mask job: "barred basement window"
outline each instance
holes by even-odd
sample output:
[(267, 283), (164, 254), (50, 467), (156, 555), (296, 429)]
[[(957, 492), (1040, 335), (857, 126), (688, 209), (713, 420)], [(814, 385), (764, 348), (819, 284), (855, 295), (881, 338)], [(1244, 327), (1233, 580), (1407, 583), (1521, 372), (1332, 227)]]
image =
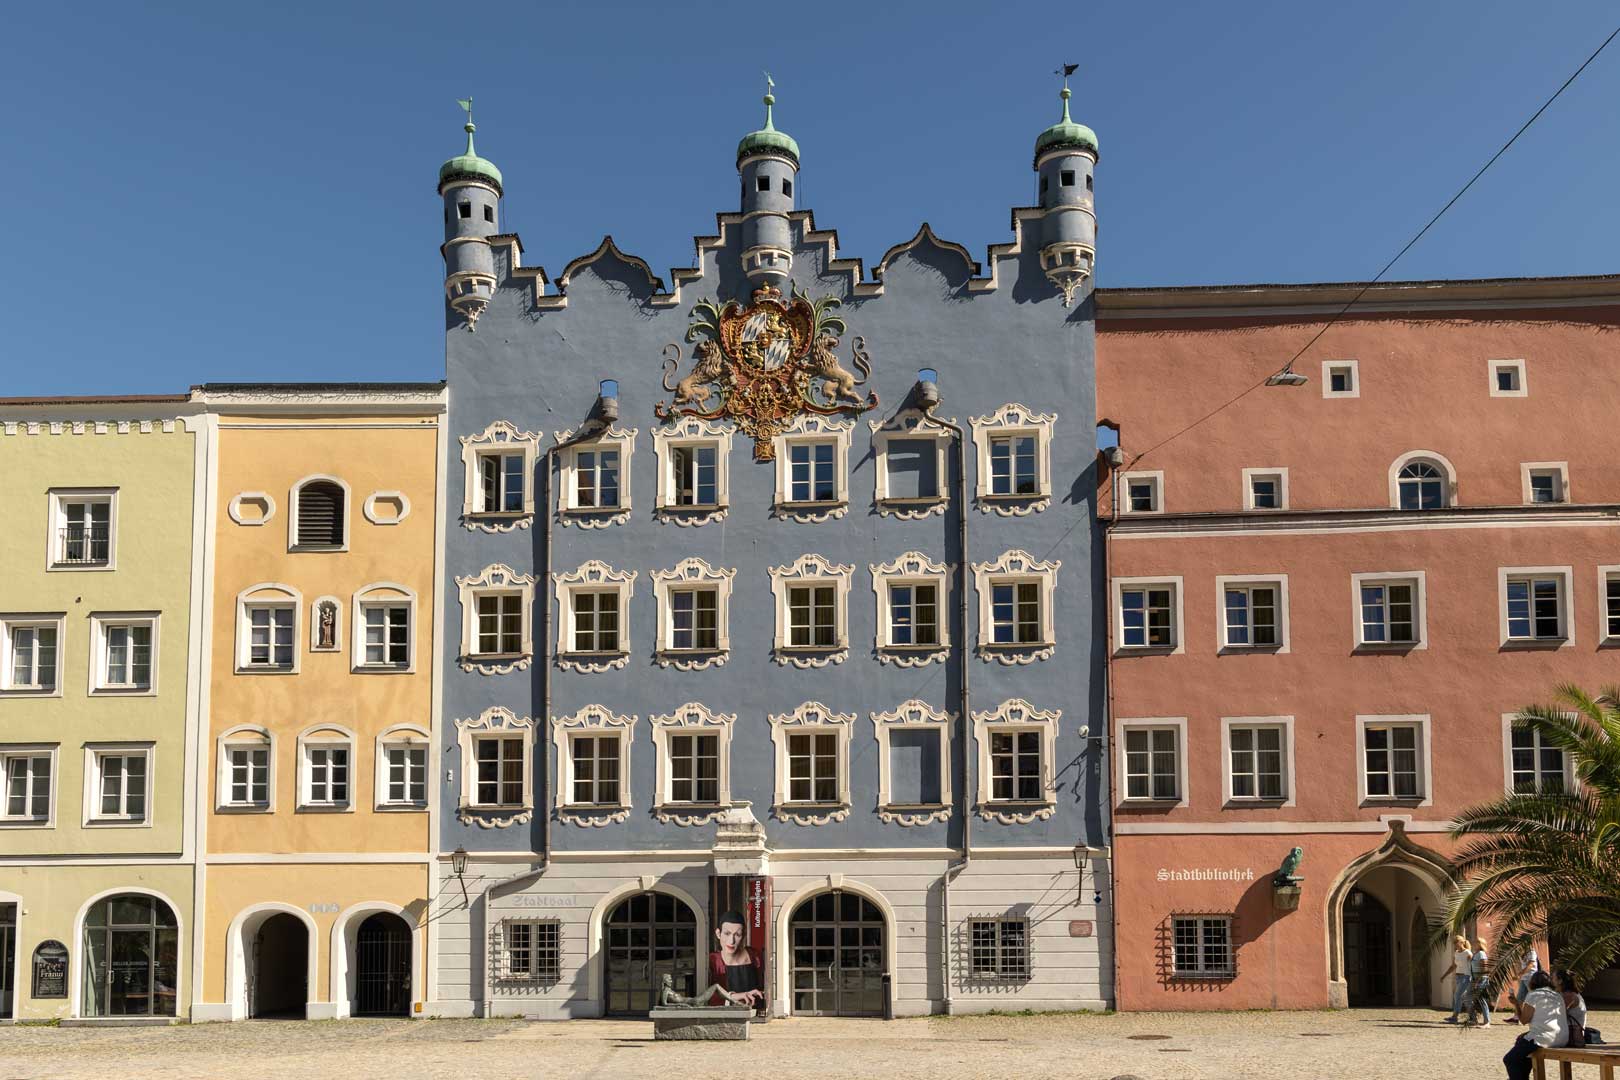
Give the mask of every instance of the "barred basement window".
[(1229, 979), (1235, 977), (1235, 957), (1231, 936), (1232, 920), (1230, 916), (1172, 916), (1173, 973), (1176, 978), (1210, 979)]
[(501, 928), (502, 940), (497, 978), (501, 980), (540, 983), (554, 983), (560, 980), (560, 923), (555, 921), (502, 920)]
[(1020, 918), (969, 919), (969, 971), (972, 976), (980, 978), (1013, 979), (1027, 978), (1030, 973), (1030, 964), (1028, 934), (1028, 920)]

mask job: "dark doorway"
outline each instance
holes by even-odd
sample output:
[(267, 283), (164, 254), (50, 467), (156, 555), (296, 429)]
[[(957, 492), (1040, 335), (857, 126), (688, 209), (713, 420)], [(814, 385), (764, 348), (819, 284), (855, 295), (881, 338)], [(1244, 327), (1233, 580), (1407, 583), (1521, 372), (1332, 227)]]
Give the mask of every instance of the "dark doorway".
[(16, 904), (0, 904), (0, 1019), (13, 1019), (15, 990), (13, 982), (15, 972), (16, 926)]
[(852, 892), (834, 890), (805, 900), (794, 911), (789, 924), (793, 952), (792, 985), (794, 1015), (853, 1016), (883, 1016), (884, 1006), (882, 981), (885, 970), (885, 920), (880, 910), (864, 897)]
[(353, 1015), (363, 1017), (409, 1017), (411, 992), (412, 934), (409, 925), (397, 915), (385, 912), (371, 915), (362, 922), (357, 933), (355, 951), (355, 995), (352, 1009)]
[(264, 920), (250, 943), (248, 997), (250, 1018), (305, 1018), (308, 998), (308, 930), (300, 919), (288, 913), (278, 913)]
[(698, 967), (696, 914), (682, 901), (664, 893), (644, 892), (621, 901), (609, 915), (604, 928), (606, 963), (605, 981), (606, 1013), (613, 1016), (645, 1016), (656, 1002), (663, 974), (670, 974), (677, 993), (695, 994)]
[(1354, 888), (1346, 898), (1343, 917), (1345, 973), (1349, 1006), (1355, 1007), (1394, 1005), (1392, 978), (1392, 920), (1388, 908), (1372, 895)]

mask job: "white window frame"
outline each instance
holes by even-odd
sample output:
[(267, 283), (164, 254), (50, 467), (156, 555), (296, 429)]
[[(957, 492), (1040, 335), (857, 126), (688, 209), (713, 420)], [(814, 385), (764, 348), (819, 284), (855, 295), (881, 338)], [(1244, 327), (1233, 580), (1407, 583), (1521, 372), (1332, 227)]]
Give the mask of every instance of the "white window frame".
[[(1568, 461), (1545, 461), (1543, 462), (1526, 462), (1520, 464), (1522, 495), (1525, 505), (1558, 505), (1572, 502), (1568, 473)], [(1550, 474), (1555, 477), (1554, 488), (1557, 498), (1544, 502), (1535, 501), (1531, 482), (1536, 474)]]
[[(50, 572), (100, 572), (116, 570), (119, 526), (119, 489), (115, 487), (61, 488), (48, 489), (49, 502), (46, 570)], [(66, 503), (106, 503), (108, 507), (108, 559), (103, 563), (66, 563), (62, 561), (63, 531), (66, 527)]]
[[(981, 819), (1006, 824), (1025, 824), (1050, 818), (1056, 811), (1056, 744), (1062, 709), (1041, 710), (1020, 697), (1003, 700), (995, 709), (971, 712), (978, 776), (977, 811)], [(1040, 734), (1042, 799), (1033, 801), (1017, 799), (999, 800), (994, 798), (992, 750), (992, 735), (1002, 733), (1015, 734), (1034, 730)]]
[[(526, 431), (505, 420), (494, 420), (479, 434), (457, 437), (461, 446), (464, 469), (464, 496), (462, 510), (462, 524), (468, 531), (505, 532), (530, 526), (535, 512), (534, 493), (539, 444), (543, 436), (539, 433)], [(481, 457), (494, 454), (521, 454), (523, 458), (524, 491), (521, 510), (516, 511), (488, 511), (477, 508), (482, 494)]]
[[(651, 571), (657, 609), (658, 625), (656, 660), (661, 667), (689, 671), (724, 665), (730, 654), (729, 611), (733, 585), (737, 572), (736, 568), (715, 568), (702, 558), (692, 557), (682, 560), (672, 569)], [(675, 648), (673, 594), (679, 590), (712, 589), (716, 595), (716, 649), (708, 650)]]
[[(1039, 561), (1026, 551), (1013, 549), (1004, 552), (994, 561), (972, 564), (979, 609), (978, 651), (982, 659), (993, 659), (1005, 665), (1026, 664), (1035, 659), (1046, 660), (1054, 656), (1056, 645), (1055, 589), (1056, 575), (1062, 564), (1060, 560)], [(1040, 599), (1040, 642), (993, 642), (994, 619), (993, 590), (996, 585), (1015, 585), (1033, 583), (1038, 586)]]
[[(303, 598), (300, 592), (291, 586), (276, 582), (261, 582), (239, 592), (236, 598), (236, 614), (235, 673), (240, 674), (265, 675), (280, 675), (299, 674), (302, 650), (301, 646)], [(251, 611), (259, 606), (290, 610), (292, 614), (291, 642), (292, 660), (290, 666), (254, 665), (250, 663), (252, 640)], [(272, 656), (274, 655), (274, 642), (272, 634)]]
[[(416, 593), (408, 587), (394, 582), (373, 582), (356, 591), (352, 600), (351, 623), (351, 671), (355, 673), (378, 674), (408, 674), (416, 671), (418, 631), (418, 610)], [(367, 661), (368, 630), (367, 613), (370, 609), (404, 607), (407, 612), (407, 659), (403, 665), (388, 663), (374, 664)]]
[[(234, 813), (275, 813), (277, 799), (277, 771), (276, 734), (267, 727), (243, 723), (219, 734), (216, 739), (216, 811)], [(263, 804), (250, 801), (238, 803), (230, 800), (231, 778), (231, 766), (229, 755), (232, 749), (262, 749), (266, 751), (266, 800)]]
[[(487, 674), (501, 674), (528, 669), (534, 654), (533, 631), (533, 612), (535, 577), (530, 574), (519, 574), (506, 564), (492, 564), (476, 575), (455, 577), (462, 611), (462, 630), (460, 652), (458, 663), (463, 671)], [(502, 595), (519, 595), (521, 618), (521, 651), (515, 654), (507, 653), (482, 654), (475, 651), (479, 635), (478, 600), (481, 596)]]
[[(84, 799), (82, 825), (87, 828), (130, 827), (150, 827), (154, 821), (152, 809), (157, 787), (155, 780), (155, 744), (148, 742), (131, 742), (127, 743), (86, 743), (84, 749)], [(108, 757), (143, 758), (145, 771), (144, 812), (140, 817), (125, 815), (104, 815), (101, 810), (103, 759)]]
[[(848, 598), (854, 569), (852, 564), (835, 564), (819, 554), (806, 553), (791, 563), (769, 568), (775, 607), (775, 632), (773, 657), (778, 664), (806, 668), (842, 663), (849, 656)], [(826, 586), (834, 589), (834, 644), (830, 646), (796, 646), (791, 644), (789, 598), (791, 588)]]
[[(633, 789), (631, 755), (638, 716), (615, 714), (600, 704), (590, 704), (571, 715), (554, 718), (552, 728), (557, 781), (554, 793), (554, 806), (560, 820), (589, 824), (625, 821), (632, 806)], [(573, 801), (574, 778), (572, 743), (579, 736), (616, 738), (619, 746), (618, 804), (577, 803)]]
[[(1028, 916), (1001, 914), (997, 915), (971, 915), (965, 921), (967, 964), (967, 979), (977, 983), (1017, 983), (1026, 981), (1032, 976), (1034, 940), (1032, 921)], [(981, 945), (976, 935), (981, 927), (994, 927), (994, 943), (987, 948)], [(1017, 925), (1021, 943), (1019, 953), (1014, 954), (1005, 929)], [(986, 957), (990, 962), (987, 968), (978, 967)], [(1018, 959), (1013, 965), (1008, 963), (1009, 957), (1017, 955)]]
[[(655, 791), (653, 811), (658, 822), (692, 826), (707, 823), (732, 804), (731, 785), (731, 741), (737, 715), (714, 712), (699, 702), (686, 702), (670, 714), (649, 716), (655, 750)], [(672, 800), (671, 793), (674, 780), (670, 739), (682, 735), (715, 736), (717, 758), (716, 778), (717, 798), (711, 803)]]
[[(1218, 652), (1238, 654), (1257, 653), (1288, 654), (1291, 650), (1289, 607), (1289, 583), (1287, 574), (1263, 573), (1255, 574), (1217, 576), (1215, 582), (1217, 607), (1216, 611)], [(1226, 602), (1226, 590), (1251, 590), (1256, 588), (1269, 588), (1274, 590), (1276, 597), (1275, 627), (1278, 641), (1269, 644), (1241, 643), (1230, 643), (1228, 637), (1228, 612)], [(1249, 636), (1253, 637), (1252, 616)], [(1252, 611), (1252, 598), (1246, 610)]]
[[(383, 731), (375, 741), (376, 754), (374, 764), (374, 809), (381, 812), (401, 812), (426, 811), (433, 793), (432, 785), (434, 769), (431, 736), (427, 730), (412, 724), (397, 724)], [(421, 751), (423, 755), (423, 800), (409, 799), (409, 765), (407, 760), (406, 773), (406, 799), (397, 801), (388, 798), (388, 788), (391, 780), (388, 750), (402, 747), (410, 751)]]
[[(775, 496), (771, 517), (805, 523), (814, 523), (846, 517), (849, 507), (848, 457), (855, 420), (812, 413), (801, 413), (783, 433), (772, 437), (775, 456)], [(796, 501), (792, 499), (792, 474), (791, 451), (795, 446), (832, 445), (834, 496), (832, 500)]]
[[(1223, 808), (1263, 807), (1291, 807), (1295, 805), (1297, 792), (1295, 762), (1294, 716), (1289, 715), (1272, 716), (1234, 716), (1221, 718), (1222, 750)], [(1283, 794), (1279, 799), (1259, 795), (1241, 796), (1234, 794), (1233, 747), (1232, 735), (1235, 729), (1263, 729), (1278, 730), (1281, 734), (1281, 779)], [(1258, 791), (1258, 749), (1256, 749), (1256, 787)]]
[[(0, 616), (0, 697), (62, 698), (67, 644), (65, 613), (8, 613)], [(19, 629), (49, 628), (55, 630), (54, 680), (51, 688), (43, 688), (37, 684), (19, 685), (14, 682), (13, 659), (13, 636)], [(36, 642), (33, 664), (38, 667), (38, 647)]]
[[(1139, 470), (1117, 473), (1115, 482), (1119, 487), (1121, 494), (1118, 513), (1122, 516), (1143, 516), (1164, 514), (1165, 499), (1164, 474), (1163, 470)], [(1135, 481), (1145, 481), (1153, 487), (1153, 507), (1147, 510), (1136, 510), (1131, 508), (1131, 484)]]
[[(492, 977), (499, 984), (533, 986), (549, 986), (560, 982), (563, 935), (562, 923), (559, 919), (508, 917), (500, 919), (498, 943), (499, 966)], [(530, 927), (530, 971), (515, 974), (511, 965), (511, 929), (518, 926)], [(540, 961), (547, 956), (536, 939), (542, 926), (555, 940), (555, 947), (548, 959), (549, 966), (542, 969)]]
[[(945, 661), (951, 648), (948, 612), (947, 566), (914, 549), (906, 552), (891, 562), (869, 565), (876, 602), (876, 649), (879, 661), (907, 668)], [(935, 615), (936, 642), (931, 644), (896, 644), (892, 639), (891, 599), (890, 591), (893, 586), (917, 587), (922, 585), (933, 586), (936, 592)]]
[[(778, 820), (804, 825), (817, 825), (846, 820), (851, 810), (850, 750), (855, 714), (838, 714), (817, 701), (805, 701), (789, 713), (769, 715), (775, 762), (775, 789), (772, 813)], [(797, 734), (835, 735), (838, 801), (796, 802), (791, 800), (790, 765), (790, 736)]]
[[(50, 829), (55, 827), (60, 777), (59, 744), (34, 743), (30, 744), (0, 744), (0, 829)], [(29, 816), (12, 817), (7, 814), (9, 807), (9, 788), (7, 781), (10, 760), (17, 758), (43, 758), (49, 758), (49, 780), (47, 796), (47, 812), (44, 818)]]
[[(306, 729), (297, 736), (297, 766), (298, 770), (296, 808), (300, 812), (351, 813), (355, 811), (357, 802), (358, 767), (355, 734), (347, 728), (334, 724), (321, 724)], [(314, 751), (330, 751), (339, 749), (345, 751), (345, 799), (341, 801), (317, 801), (313, 800), (313, 764), (311, 756)]]
[[(1517, 712), (1504, 712), (1501, 716), (1502, 722), (1504, 789), (1507, 795), (1529, 794), (1517, 792), (1514, 783), (1513, 750), (1512, 738), (1518, 716)], [(1556, 747), (1546, 747), (1561, 750), (1564, 793), (1573, 795), (1579, 787), (1571, 754)], [(1536, 793), (1540, 793), (1541, 771), (1539, 762), (1540, 742), (1537, 738)]]
[(1389, 504), (1392, 509), (1401, 510), (1400, 491), (1400, 473), (1406, 466), (1415, 462), (1423, 462), (1434, 466), (1441, 472), (1442, 492), (1442, 502), (1439, 508), (1425, 510), (1419, 509), (1403, 511), (1407, 513), (1433, 513), (1437, 510), (1449, 509), (1460, 505), (1457, 473), (1451, 462), (1443, 456), (1431, 450), (1413, 450), (1402, 454), (1393, 461), (1388, 472), (1388, 484)]
[[(729, 510), (729, 464), (734, 427), (729, 423), (713, 421), (688, 416), (654, 428), (652, 432), (657, 466), (655, 517), (661, 522), (692, 526), (725, 520)], [(690, 446), (709, 446), (714, 448), (716, 459), (716, 503), (685, 505), (675, 502), (674, 448)]]
[[(492, 706), (473, 718), (457, 718), (454, 723), (461, 762), (458, 820), (503, 827), (530, 821), (534, 807), (533, 787), (535, 724), (531, 717), (519, 717), (511, 710), (501, 706)], [(482, 803), (477, 801), (478, 789), (476, 745), (481, 739), (517, 739), (521, 745), (521, 802), (517, 804), (505, 803)], [(430, 760), (430, 786), (432, 782), (432, 764)], [(430, 788), (429, 801), (434, 797)]]
[[(585, 528), (602, 528), (629, 520), (632, 508), (631, 482), (632, 478), (632, 458), (639, 429), (610, 428), (570, 444), (577, 432), (573, 429), (555, 433), (558, 477), (555, 508), (558, 521), (563, 524)], [(579, 456), (582, 452), (598, 453), (605, 450), (617, 452), (619, 456), (618, 475), (619, 503), (614, 507), (586, 507), (579, 504), (578, 486), (580, 473)]]
[[(400, 525), (411, 513), (411, 501), (404, 492), (396, 490), (378, 490), (371, 493), (362, 503), (362, 514), (369, 523), (382, 527)], [(396, 502), (398, 506), (398, 513), (390, 517), (381, 516), (378, 512), (378, 503), (386, 501)]]
[(1598, 599), (1597, 610), (1599, 614), (1599, 643), (1606, 646), (1620, 645), (1620, 633), (1610, 633), (1608, 613), (1608, 584), (1612, 580), (1620, 586), (1620, 564), (1598, 565), (1597, 570)]
[[(1289, 470), (1285, 467), (1242, 468), (1242, 505), (1245, 510), (1262, 513), (1270, 513), (1290, 510), (1289, 489)], [(1255, 505), (1253, 482), (1257, 479), (1272, 479), (1276, 482), (1279, 505), (1275, 507), (1259, 507)]]
[[(1490, 396), (1494, 398), (1519, 398), (1528, 396), (1527, 367), (1525, 359), (1491, 359), (1487, 363)], [(1498, 371), (1511, 370), (1516, 373), (1517, 389), (1509, 390), (1498, 389)]]
[[(1395, 714), (1391, 715), (1359, 715), (1355, 716), (1356, 732), (1356, 767), (1359, 803), (1363, 806), (1428, 806), (1433, 804), (1432, 748), (1432, 727), (1429, 714)], [(1387, 795), (1370, 795), (1368, 789), (1366, 732), (1371, 727), (1404, 726), (1416, 727), (1418, 733), (1416, 741), (1418, 794), (1414, 796)]]
[[(1187, 806), (1190, 800), (1188, 759), (1189, 755), (1187, 717), (1124, 717), (1115, 721), (1115, 748), (1117, 800), (1120, 805)], [(1129, 795), (1126, 734), (1134, 730), (1173, 730), (1176, 734), (1176, 767), (1177, 797), (1173, 799)]]
[[(623, 669), (627, 664), (631, 650), (630, 631), (630, 607), (637, 570), (617, 571), (603, 561), (592, 559), (572, 571), (555, 575), (557, 611), (557, 663), (563, 669), (585, 673), (602, 672), (611, 669)], [(615, 651), (583, 650), (575, 647), (575, 611), (578, 598), (585, 593), (614, 595), (617, 599), (618, 647)]]
[[(1021, 516), (1050, 507), (1052, 492), (1051, 444), (1057, 413), (1040, 413), (1021, 403), (1008, 402), (988, 415), (973, 417), (969, 420), (976, 452), (975, 497), (980, 512), (993, 512), (1001, 516)], [(1037, 490), (1031, 494), (993, 494), (991, 463), (992, 440), (997, 437), (1033, 436), (1036, 440)]]
[[(1427, 627), (1426, 571), (1412, 570), (1351, 574), (1352, 598), (1352, 640), (1357, 650), (1378, 651), (1409, 651), (1426, 649), (1429, 642)], [(1385, 586), (1403, 584), (1413, 586), (1413, 626), (1416, 637), (1415, 642), (1366, 641), (1362, 605), (1362, 589), (1366, 586)]]
[[(1347, 399), (1360, 397), (1361, 383), (1359, 372), (1359, 361), (1354, 359), (1338, 359), (1321, 361), (1321, 378), (1322, 398), (1327, 399)], [(1332, 389), (1331, 375), (1334, 369), (1347, 368), (1350, 373), (1350, 389), (1345, 391), (1336, 391)]]
[[(1169, 914), (1170, 962), (1170, 979), (1175, 980), (1200, 981), (1225, 981), (1235, 979), (1237, 975), (1237, 943), (1234, 933), (1235, 916), (1226, 914), (1185, 912)], [(1176, 922), (1195, 922), (1198, 936), (1199, 969), (1192, 971), (1184, 971), (1176, 966), (1175, 951)], [(1222, 923), (1225, 929), (1227, 965), (1222, 968), (1204, 967), (1204, 928), (1206, 923)]]
[[(1567, 566), (1539, 566), (1499, 567), (1497, 571), (1500, 646), (1516, 648), (1572, 648), (1576, 641), (1576, 616), (1573, 591), (1573, 567)], [(1559, 582), (1558, 598), (1561, 636), (1517, 638), (1509, 635), (1508, 586), (1513, 579), (1557, 578)], [(1531, 602), (1531, 622), (1535, 623), (1533, 588)]]
[[(312, 474), (302, 478), (292, 485), (289, 492), (288, 515), (288, 553), (311, 552), (330, 553), (349, 552), (352, 541), (353, 515), (353, 494), (349, 484), (337, 476), (326, 474)], [(339, 545), (316, 544), (308, 545), (298, 543), (298, 526), (300, 513), (299, 496), (303, 487), (315, 482), (329, 482), (337, 485), (343, 490), (343, 509), (342, 518), (343, 542)]]
[[(912, 826), (949, 820), (953, 803), (950, 733), (957, 716), (913, 697), (890, 711), (874, 711), (870, 713), (878, 746), (879, 774), (878, 813), (881, 822)], [(891, 784), (891, 735), (896, 731), (933, 731), (939, 740), (939, 801), (932, 803), (898, 803), (894, 801)]]
[[(943, 422), (914, 407), (906, 407), (888, 421), (870, 420), (872, 451), (875, 461), (874, 504), (879, 514), (906, 520), (915, 520), (945, 513), (950, 501), (950, 480), (947, 451), (955, 437), (955, 431), (946, 424), (955, 424), (954, 417)], [(902, 498), (892, 496), (889, 491), (889, 447), (895, 442), (931, 442), (934, 448), (937, 491), (934, 497)]]
[[(276, 501), (270, 493), (263, 491), (243, 491), (232, 497), (227, 506), (227, 514), (236, 525), (247, 527), (265, 526), (274, 517), (277, 507)], [(252, 519), (243, 515), (243, 506), (257, 503), (262, 511), (258, 517)]]
[[(1114, 654), (1118, 656), (1145, 654), (1182, 654), (1186, 650), (1184, 629), (1183, 578), (1179, 576), (1149, 576), (1145, 577), (1117, 577), (1112, 579)], [(1147, 590), (1157, 588), (1169, 589), (1171, 593), (1171, 646), (1150, 644), (1130, 645), (1125, 643), (1125, 636), (1123, 595), (1126, 590)]]

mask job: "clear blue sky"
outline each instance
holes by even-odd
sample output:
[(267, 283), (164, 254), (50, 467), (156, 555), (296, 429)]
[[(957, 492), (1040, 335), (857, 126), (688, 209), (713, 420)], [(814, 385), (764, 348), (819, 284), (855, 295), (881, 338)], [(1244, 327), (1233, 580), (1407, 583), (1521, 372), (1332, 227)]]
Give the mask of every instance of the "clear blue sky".
[[(776, 75), (779, 125), (798, 139), (804, 156), (799, 203), (869, 264), (923, 221), (976, 253), (1009, 237), (1008, 207), (1032, 201), (1031, 141), (1057, 114), (1055, 66), (1077, 61), (1075, 116), (1099, 132), (1097, 281), (1104, 286), (1362, 279), (1374, 273), (1615, 26), (1613, 0), (1553, 2), (1082, 4), (1067, 2), (793, 4), (629, 2), (461, 3), (32, 3), (7, 10), (0, 194), (9, 210), (0, 259), (0, 395), (177, 391), (202, 380), (437, 379), (443, 375), (441, 227), (435, 170), (462, 143), (455, 97), (476, 96), (480, 150), (504, 169), (507, 227), (522, 233), (529, 261), (556, 272), (607, 234), (660, 272), (692, 263), (692, 235), (713, 231), (715, 211), (736, 209), (735, 140), (760, 122), (761, 67)], [(1616, 43), (1391, 275), (1400, 279), (1620, 272), (1620, 42)]]

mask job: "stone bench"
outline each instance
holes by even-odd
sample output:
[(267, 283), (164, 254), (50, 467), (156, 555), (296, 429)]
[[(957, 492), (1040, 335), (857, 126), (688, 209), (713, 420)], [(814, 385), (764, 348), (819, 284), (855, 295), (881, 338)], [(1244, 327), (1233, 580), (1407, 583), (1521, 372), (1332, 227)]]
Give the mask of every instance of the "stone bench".
[(1620, 1047), (1603, 1047), (1577, 1048), (1569, 1047), (1538, 1049), (1533, 1056), (1535, 1080), (1546, 1080), (1546, 1067), (1548, 1062), (1558, 1062), (1560, 1080), (1573, 1080), (1573, 1064), (1592, 1064), (1598, 1066), (1600, 1080), (1616, 1080), (1616, 1067), (1620, 1065)]
[(655, 1007), (649, 1013), (654, 1025), (654, 1040), (749, 1040), (749, 1023), (754, 1015), (753, 1007), (728, 1005), (699, 1007)]

